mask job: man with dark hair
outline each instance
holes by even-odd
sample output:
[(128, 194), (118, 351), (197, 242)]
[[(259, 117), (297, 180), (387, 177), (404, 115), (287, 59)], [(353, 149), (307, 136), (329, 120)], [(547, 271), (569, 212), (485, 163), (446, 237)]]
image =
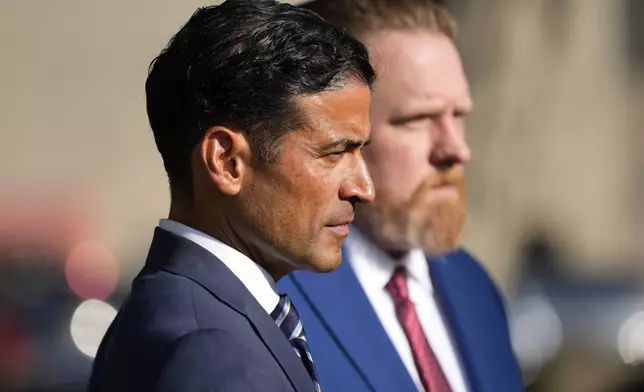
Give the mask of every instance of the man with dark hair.
[(345, 260), (337, 271), (316, 278), (300, 272), (292, 274), (280, 281), (280, 288), (291, 296), (307, 326), (309, 346), (316, 357), (320, 381), (328, 390), (349, 391), (514, 392), (523, 390), (520, 371), (511, 347), (503, 302), (493, 282), (477, 262), (457, 245), (465, 217), (465, 199), (464, 168), (470, 159), (463, 120), (472, 108), (472, 101), (457, 49), (454, 44), (455, 22), (442, 2), (429, 0), (315, 0), (303, 6), (346, 29), (367, 46), (378, 75), (372, 96), (371, 114), (372, 142), (364, 151), (364, 157), (374, 182), (377, 196), (374, 202), (356, 207), (356, 224), (345, 245)]
[(307, 10), (268, 0), (229, 0), (220, 5), (199, 9), (152, 63), (146, 85), (148, 117), (169, 179), (171, 194), (170, 218), (162, 220), (155, 232), (145, 266), (133, 282), (131, 293), (105, 336), (97, 355), (89, 391), (235, 391), (320, 391), (314, 361), (307, 344), (304, 326), (288, 297), (276, 293), (274, 283), (287, 273), (301, 268), (319, 273), (334, 270), (341, 261), (341, 244), (347, 235), (355, 204), (372, 200), (375, 193), (360, 150), (370, 137), (369, 120), (370, 89), (374, 76), (365, 47), (339, 28)]

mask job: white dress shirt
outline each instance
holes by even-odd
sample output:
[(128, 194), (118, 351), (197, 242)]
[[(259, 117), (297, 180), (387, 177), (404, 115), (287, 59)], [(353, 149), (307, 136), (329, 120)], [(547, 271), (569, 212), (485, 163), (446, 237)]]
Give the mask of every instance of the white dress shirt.
[(428, 342), (433, 350), (450, 385), (453, 392), (467, 392), (467, 382), (446, 323), (434, 294), (429, 268), (425, 256), (421, 250), (413, 250), (401, 260), (396, 261), (380, 249), (354, 227), (351, 227), (351, 234), (346, 241), (348, 260), (379, 319), (419, 391), (424, 391), (413, 358), (407, 338), (397, 318), (394, 303), (385, 287), (392, 276), (397, 265), (405, 265), (408, 276), (407, 282), (410, 299), (415, 304), (415, 309)]
[(242, 253), (218, 240), (204, 233), (187, 226), (181, 223), (167, 219), (162, 219), (159, 223), (159, 227), (176, 235), (191, 241), (207, 250), (223, 262), (226, 266), (241, 282), (262, 307), (269, 315), (275, 308), (279, 301), (279, 296), (276, 291), (274, 280), (264, 269)]

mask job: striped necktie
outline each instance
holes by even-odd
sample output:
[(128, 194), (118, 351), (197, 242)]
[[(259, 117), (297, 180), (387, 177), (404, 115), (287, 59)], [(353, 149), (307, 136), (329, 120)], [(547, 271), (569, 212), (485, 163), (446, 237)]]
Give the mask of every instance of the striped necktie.
[(318, 380), (313, 361), (307, 342), (303, 326), (299, 316), (294, 306), (286, 294), (282, 294), (278, 304), (271, 314), (276, 324), (285, 335), (293, 347), (296, 354), (302, 361), (310, 376), (314, 383), (317, 392), (322, 391)]

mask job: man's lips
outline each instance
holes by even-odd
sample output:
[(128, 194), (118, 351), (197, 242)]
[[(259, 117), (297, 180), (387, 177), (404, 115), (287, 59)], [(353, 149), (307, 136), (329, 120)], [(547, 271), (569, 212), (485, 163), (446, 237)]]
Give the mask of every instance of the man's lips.
[(348, 225), (352, 223), (354, 219), (353, 216), (349, 218), (336, 221), (331, 224), (325, 226), (325, 228), (330, 230), (337, 235), (341, 237), (345, 237), (349, 235), (350, 230)]
[(454, 184), (446, 183), (441, 185), (432, 187), (429, 189), (429, 193), (434, 197), (459, 197), (459, 192), (457, 187)]
[(342, 224), (340, 225), (335, 225), (325, 226), (325, 229), (327, 229), (335, 234), (339, 237), (346, 237), (349, 235), (350, 231), (348, 224)]

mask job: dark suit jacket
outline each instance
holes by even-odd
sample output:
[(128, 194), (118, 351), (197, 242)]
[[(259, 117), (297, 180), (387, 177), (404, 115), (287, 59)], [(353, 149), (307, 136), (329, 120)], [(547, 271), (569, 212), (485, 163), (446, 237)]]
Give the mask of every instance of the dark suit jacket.
[(131, 294), (110, 327), (98, 351), (88, 391), (139, 392), (155, 391), (164, 392), (221, 391), (240, 392), (265, 391), (314, 392), (313, 382), (289, 342), (270, 317), (232, 272), (219, 260), (208, 251), (190, 241), (157, 228), (145, 266), (133, 283)]
[[(326, 392), (407, 392), (416, 391), (414, 384), (380, 322), (348, 261), (346, 252), (345, 259), (339, 269), (329, 274), (315, 275), (305, 272), (296, 272), (282, 279), (278, 285), (279, 289), (289, 294), (305, 325), (310, 349), (315, 360), (320, 382)], [(435, 292), (453, 338), (471, 392), (523, 392), (521, 373), (511, 347), (504, 304), (495, 286), (483, 268), (465, 251), (459, 251), (442, 258), (428, 261)]]

